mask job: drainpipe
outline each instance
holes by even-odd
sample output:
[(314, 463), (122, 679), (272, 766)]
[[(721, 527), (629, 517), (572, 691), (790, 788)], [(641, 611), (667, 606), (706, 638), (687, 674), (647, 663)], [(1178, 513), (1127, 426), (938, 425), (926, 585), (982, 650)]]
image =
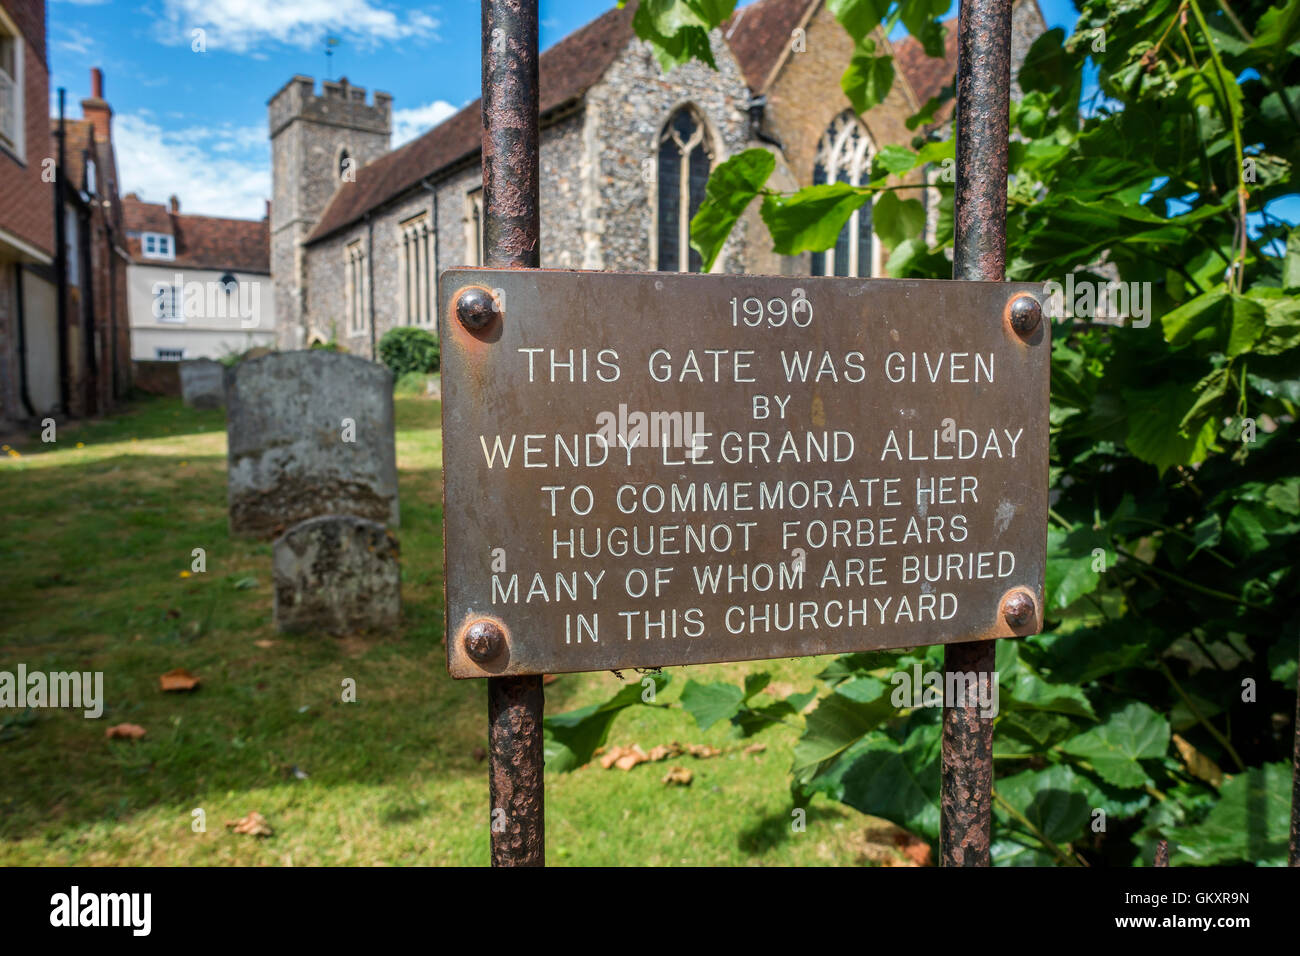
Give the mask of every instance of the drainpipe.
[(64, 194), (65, 154), (65, 105), (66, 89), (58, 88), (59, 114), (57, 133), (58, 143), (58, 165), (55, 182), (56, 276), (57, 303), (56, 303), (60, 409), (65, 416), (70, 414), (70, 389), (68, 375), (67, 302), (67, 272)]
[(83, 355), (88, 386), (87, 415), (99, 413), (99, 393), (98, 356), (95, 344), (95, 332), (96, 306), (93, 281), (92, 218), (85, 208), (78, 210), (79, 236), (79, 247), (77, 251), (82, 267), (83, 278), (82, 291), (82, 320), (84, 340)]
[(377, 361), (376, 327), (377, 318), (374, 306), (375, 301), (373, 280), (374, 276), (373, 262), (374, 264), (373, 222), (371, 214), (367, 212), (366, 219), (368, 237), (366, 257), (367, 263), (368, 306), (370, 315), (370, 329), (371, 361)]
[(434, 268), (432, 280), (431, 318), (435, 337), (437, 334), (437, 318), (436, 314), (438, 298), (437, 276), (436, 271), (440, 264), (438, 221), (438, 201), (436, 188), (430, 184), (428, 178), (424, 178), (420, 184), (432, 196), (431, 213), (431, 223), (433, 235), (433, 255), (432, 260)]
[(34, 420), (36, 413), (30, 399), (26, 353), (25, 316), (25, 307), (23, 283), (24, 270), (21, 263), (14, 262), (14, 267), (17, 298), (16, 324), (17, 328), (17, 344), (19, 375), (19, 389), (20, 399), (27, 414)]

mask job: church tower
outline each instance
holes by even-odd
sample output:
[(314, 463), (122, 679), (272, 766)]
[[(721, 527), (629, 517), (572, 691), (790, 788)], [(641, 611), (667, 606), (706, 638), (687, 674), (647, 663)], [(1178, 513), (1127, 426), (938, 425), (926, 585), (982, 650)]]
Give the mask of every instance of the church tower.
[(270, 230), (271, 265), (278, 345), (282, 349), (307, 348), (314, 332), (320, 334), (328, 330), (310, 328), (310, 320), (305, 311), (305, 270), (302, 244), (311, 233), (336, 190), (346, 181), (353, 181), (360, 168), (390, 151), (392, 95), (375, 91), (371, 105), (366, 102), (366, 89), (349, 85), (347, 78), (322, 83), (322, 93), (317, 96), (313, 77), (296, 75), (270, 99), (268, 107), (272, 157), (272, 196)]

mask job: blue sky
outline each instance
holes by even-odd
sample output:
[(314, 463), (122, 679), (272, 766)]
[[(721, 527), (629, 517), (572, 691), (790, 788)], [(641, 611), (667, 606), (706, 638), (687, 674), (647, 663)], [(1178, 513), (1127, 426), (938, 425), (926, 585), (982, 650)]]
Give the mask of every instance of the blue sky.
[[(355, 84), (394, 95), (394, 146), (429, 128), (478, 96), (480, 8), (476, 0), (435, 3), (400, 0), (49, 0), (47, 9), (52, 111), (58, 107), (54, 89), (67, 87), (69, 116), (80, 116), (79, 101), (89, 94), (89, 68), (99, 65), (105, 72), (105, 95), (115, 112), (114, 133), (124, 192), (136, 191), (146, 200), (161, 202), (175, 192), (186, 212), (260, 218), (270, 190), (266, 100), (294, 74), (346, 76)], [(550, 45), (615, 5), (615, 0), (540, 0), (542, 47)], [(1076, 15), (1069, 0), (1039, 0), (1050, 26), (1072, 26)], [(333, 35), (342, 39), (327, 62), (324, 37)], [(195, 52), (197, 37), (205, 49)]]

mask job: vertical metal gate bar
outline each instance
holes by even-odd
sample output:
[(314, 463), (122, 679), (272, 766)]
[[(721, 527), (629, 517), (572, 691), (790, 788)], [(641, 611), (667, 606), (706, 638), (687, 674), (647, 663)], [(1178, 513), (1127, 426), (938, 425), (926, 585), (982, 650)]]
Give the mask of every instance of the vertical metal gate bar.
[[(1010, 72), (1011, 0), (960, 0), (957, 78), (955, 230), (953, 275), (954, 279), (1000, 281), (1005, 279), (1005, 240)], [(993, 720), (980, 716), (977, 701), (969, 700), (962, 706), (943, 709), (940, 852), (943, 866), (986, 866), (990, 863)], [(945, 671), (977, 674), (981, 685), (990, 683), (995, 661), (995, 641), (950, 644), (945, 647)]]
[[(484, 266), (491, 268), (538, 268), (540, 263), (538, 0), (482, 0), (482, 146)], [(543, 693), (541, 676), (491, 678), (487, 679), (490, 734), (491, 861), (494, 866), (544, 866)]]
[(1300, 867), (1300, 670), (1297, 675), (1297, 699), (1294, 734), (1292, 811), (1289, 853), (1289, 866)]

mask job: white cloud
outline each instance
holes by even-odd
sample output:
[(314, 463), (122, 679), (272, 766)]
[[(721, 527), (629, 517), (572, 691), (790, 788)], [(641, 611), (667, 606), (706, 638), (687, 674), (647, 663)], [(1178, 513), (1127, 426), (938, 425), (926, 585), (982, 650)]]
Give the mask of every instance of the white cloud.
[(207, 51), (226, 50), (243, 54), (265, 44), (278, 44), (306, 49), (323, 43), (326, 36), (334, 35), (368, 49), (383, 43), (436, 38), (439, 22), (424, 12), (411, 11), (402, 16), (369, 0), (163, 0), (163, 14), (154, 24), (155, 34), (165, 43), (191, 45), (195, 36), (192, 31), (202, 29)]
[(393, 149), (417, 137), (457, 113), (459, 108), (444, 100), (436, 100), (422, 106), (393, 111)]
[(135, 192), (148, 202), (165, 202), (173, 194), (179, 197), (183, 213), (239, 218), (260, 219), (265, 215), (265, 199), (271, 195), (269, 144), (265, 127), (191, 127), (167, 130), (137, 112), (114, 117), (113, 135), (121, 179), (121, 193)]
[(73, 26), (58, 24), (53, 27), (56, 37), (54, 44), (55, 48), (66, 52), (83, 55), (90, 53), (95, 44), (94, 38), (87, 33)]

